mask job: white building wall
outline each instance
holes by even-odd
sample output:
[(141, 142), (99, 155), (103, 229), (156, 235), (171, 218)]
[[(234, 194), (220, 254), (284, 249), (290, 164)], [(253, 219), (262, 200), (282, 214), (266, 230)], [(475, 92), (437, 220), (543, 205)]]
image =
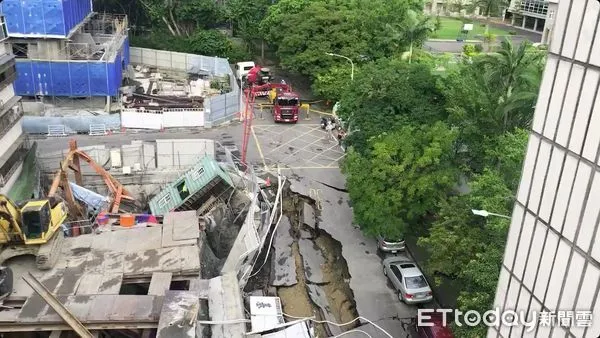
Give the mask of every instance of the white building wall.
[(13, 84), (9, 84), (8, 86), (1, 90), (0, 91), (0, 106), (1, 106), (15, 96), (15, 94)]
[(491, 328), (487, 337), (598, 337), (600, 333), (600, 233), (599, 229), (600, 203), (600, 104), (600, 1), (561, 0), (558, 4), (545, 72), (540, 90), (516, 203), (514, 209), (494, 306), (504, 310), (543, 311), (592, 311), (594, 319), (591, 327), (576, 326), (582, 323), (574, 318), (571, 326), (561, 327), (539, 326), (527, 334), (522, 327)]
[(4, 164), (4, 163), (9, 155), (7, 157), (7, 152), (9, 149), (22, 134), (22, 118), (0, 139), (0, 165)]
[(0, 187), (0, 194), (2, 194), (6, 195), (11, 189), (19, 177), (21, 173), (23, 168), (23, 164), (21, 163), (6, 182), (5, 183), (4, 185)]

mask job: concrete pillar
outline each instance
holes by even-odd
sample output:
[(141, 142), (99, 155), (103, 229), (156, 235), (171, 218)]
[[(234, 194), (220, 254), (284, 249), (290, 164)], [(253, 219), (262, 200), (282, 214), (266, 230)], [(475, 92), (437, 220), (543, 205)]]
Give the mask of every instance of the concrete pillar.
[(515, 22), (515, 15), (513, 12), (513, 15), (511, 17), (511, 26), (514, 26)]
[(538, 18), (535, 18), (534, 26), (533, 30), (536, 31), (537, 31), (538, 22)]
[(528, 17), (524, 15), (523, 14), (522, 28), (525, 29), (525, 27), (526, 21)]
[(111, 96), (107, 96), (106, 99), (105, 111), (108, 112), (110, 112), (111, 108), (111, 98), (112, 100)]

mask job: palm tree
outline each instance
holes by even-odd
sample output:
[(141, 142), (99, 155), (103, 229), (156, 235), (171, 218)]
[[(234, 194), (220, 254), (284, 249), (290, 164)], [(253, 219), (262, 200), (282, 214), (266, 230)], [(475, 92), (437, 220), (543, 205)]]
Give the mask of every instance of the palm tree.
[(408, 10), (406, 18), (403, 24), (397, 28), (393, 27), (389, 27), (394, 31), (396, 37), (400, 37), (409, 41), (409, 62), (411, 64), (414, 45), (415, 41), (418, 41), (426, 37), (428, 33), (434, 31), (435, 27), (435, 23), (429, 18), (424, 16), (413, 10)]
[(485, 33), (487, 34), (489, 31), (490, 18), (492, 15), (498, 15), (502, 9), (509, 6), (509, 0), (474, 0), (472, 3), (472, 9), (479, 7), (483, 12), (486, 16), (486, 28)]
[(496, 52), (482, 56), (477, 62), (482, 71), (486, 86), (497, 95), (497, 112), (502, 118), (505, 130), (516, 124), (522, 126), (527, 124), (533, 112), (533, 104), (537, 95), (543, 67), (544, 53), (532, 47), (530, 42), (522, 42), (517, 49), (509, 39), (504, 39)]

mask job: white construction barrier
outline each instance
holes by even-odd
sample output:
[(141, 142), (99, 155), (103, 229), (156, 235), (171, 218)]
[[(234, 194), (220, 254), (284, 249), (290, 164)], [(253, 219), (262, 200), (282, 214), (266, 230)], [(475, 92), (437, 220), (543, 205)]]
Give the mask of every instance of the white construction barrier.
[(103, 136), (108, 134), (108, 132), (105, 124), (90, 124), (89, 133), (90, 136)]
[(48, 125), (48, 132), (47, 136), (52, 137), (58, 137), (67, 136), (66, 129), (64, 125)]
[(142, 129), (149, 129), (158, 130), (166, 128), (189, 127), (203, 127), (205, 123), (205, 111), (201, 108), (166, 108), (158, 112), (151, 112), (146, 110), (126, 108), (121, 111), (121, 124), (122, 128)]

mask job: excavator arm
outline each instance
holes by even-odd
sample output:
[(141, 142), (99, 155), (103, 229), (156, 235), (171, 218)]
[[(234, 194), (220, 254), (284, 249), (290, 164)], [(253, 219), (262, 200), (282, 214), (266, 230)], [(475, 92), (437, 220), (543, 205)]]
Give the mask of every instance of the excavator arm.
[(95, 162), (93, 158), (83, 151), (78, 149), (77, 144), (75, 140), (69, 140), (69, 152), (61, 163), (60, 168), (54, 178), (48, 194), (49, 197), (54, 196), (61, 186), (66, 192), (65, 196), (66, 201), (72, 215), (78, 215), (83, 216), (83, 212), (78, 208), (70, 191), (70, 187), (68, 183), (67, 171), (70, 167), (74, 171), (77, 185), (82, 185), (80, 160), (84, 161), (100, 175), (114, 197), (112, 202), (111, 208), (112, 212), (118, 212), (121, 199), (134, 200), (130, 193), (123, 187), (121, 183), (117, 180), (99, 164)]
[(16, 206), (14, 202), (4, 195), (0, 194), (0, 244), (1, 244), (23, 240), (21, 224), (21, 216), (20, 209)]

